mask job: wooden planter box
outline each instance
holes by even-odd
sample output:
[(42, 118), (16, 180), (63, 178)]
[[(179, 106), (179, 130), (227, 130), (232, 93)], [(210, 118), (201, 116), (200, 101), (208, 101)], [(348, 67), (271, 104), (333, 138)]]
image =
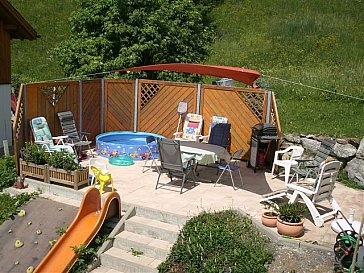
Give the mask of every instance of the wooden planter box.
[(49, 174), (48, 170), (49, 166), (47, 164), (43, 165), (39, 165), (32, 163), (27, 162), (21, 159), (20, 160), (20, 175), (25, 177), (29, 177), (42, 180), (46, 183), (49, 183)]
[(28, 163), (21, 159), (20, 160), (20, 174), (23, 176), (29, 177), (44, 181), (46, 183), (56, 182), (57, 183), (73, 186), (76, 191), (79, 187), (83, 185), (88, 184), (89, 178), (89, 172), (88, 168), (81, 171), (76, 171), (68, 172), (62, 169), (58, 169), (51, 167), (47, 165), (37, 165), (32, 163)]
[(78, 187), (88, 183), (89, 181), (89, 171), (87, 168), (83, 170), (79, 171), (74, 171), (68, 172), (62, 169), (58, 169), (51, 167), (50, 166), (48, 170), (49, 172), (49, 181), (68, 185), (73, 186), (75, 190), (78, 190)]

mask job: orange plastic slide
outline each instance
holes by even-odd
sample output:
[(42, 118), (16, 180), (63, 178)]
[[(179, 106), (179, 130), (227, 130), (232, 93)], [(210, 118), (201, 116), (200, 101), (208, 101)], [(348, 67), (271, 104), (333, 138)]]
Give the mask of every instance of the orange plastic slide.
[(76, 254), (71, 247), (75, 246), (79, 247), (82, 243), (86, 246), (91, 242), (100, 229), (105, 219), (115, 215), (121, 218), (121, 203), (119, 194), (115, 192), (108, 193), (101, 208), (101, 196), (99, 192), (96, 188), (90, 188), (84, 195), (79, 211), (72, 223), (67, 229), (66, 233), (64, 233), (37, 267), (34, 272), (48, 272), (68, 272), (77, 259)]

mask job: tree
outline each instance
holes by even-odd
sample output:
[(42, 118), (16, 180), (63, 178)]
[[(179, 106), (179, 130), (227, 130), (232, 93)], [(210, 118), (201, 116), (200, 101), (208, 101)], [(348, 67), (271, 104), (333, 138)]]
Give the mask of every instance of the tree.
[[(200, 63), (205, 59), (214, 36), (214, 28), (206, 17), (206, 9), (202, 9), (199, 1), (194, 2), (189, 0), (80, 0), (80, 8), (72, 14), (70, 19), (71, 27), (71, 37), (56, 48), (56, 55), (67, 76), (85, 75), (124, 68), (150, 64), (180, 62), (185, 63), (191, 62)], [(151, 78), (158, 78), (159, 73), (153, 73)]]

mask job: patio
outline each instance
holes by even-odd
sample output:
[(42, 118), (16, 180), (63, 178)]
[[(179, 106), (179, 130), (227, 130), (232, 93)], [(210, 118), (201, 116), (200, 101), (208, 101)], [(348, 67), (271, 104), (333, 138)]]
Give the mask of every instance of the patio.
[[(246, 167), (246, 161), (240, 162), (244, 185), (241, 189), (237, 173), (235, 174), (236, 184), (240, 189), (234, 191), (228, 174), (223, 176), (220, 183), (215, 187), (213, 183), (200, 182), (194, 187), (192, 182), (186, 182), (184, 191), (181, 195), (179, 192), (180, 188), (164, 186), (155, 190), (155, 187), (158, 174), (155, 170), (152, 170), (142, 173), (143, 161), (136, 161), (134, 165), (121, 167), (108, 164), (108, 167), (114, 179), (114, 183), (116, 190), (120, 195), (123, 202), (189, 216), (193, 216), (203, 211), (217, 211), (232, 208), (241, 209), (258, 221), (265, 208), (259, 203), (262, 194), (268, 193), (272, 191), (284, 188), (284, 184), (283, 177), (273, 178), (269, 172), (259, 171), (255, 172), (251, 169)], [(309, 213), (308, 213), (304, 223), (305, 233), (299, 240), (312, 243), (316, 242), (320, 245), (332, 248), (335, 242), (336, 234), (331, 228), (332, 219), (326, 221), (323, 227), (319, 228), (314, 225)], [(355, 220), (359, 221), (360, 213), (364, 205), (363, 195), (362, 191), (351, 189), (337, 182), (333, 195), (342, 208), (344, 215), (348, 215), (350, 208), (356, 209)], [(206, 179), (217, 179), (215, 168), (199, 166), (198, 171), (201, 178)], [(162, 174), (161, 179), (162, 183), (168, 183), (169, 179), (166, 174)], [(101, 162), (107, 163), (107, 158), (99, 157), (96, 159)], [(112, 186), (106, 186), (104, 191), (110, 191)], [(176, 184), (180, 185), (181, 180), (175, 179)], [(85, 187), (79, 191), (84, 191), (89, 187)], [(267, 228), (275, 232), (276, 228)], [(87, 165), (85, 160), (82, 164)]]

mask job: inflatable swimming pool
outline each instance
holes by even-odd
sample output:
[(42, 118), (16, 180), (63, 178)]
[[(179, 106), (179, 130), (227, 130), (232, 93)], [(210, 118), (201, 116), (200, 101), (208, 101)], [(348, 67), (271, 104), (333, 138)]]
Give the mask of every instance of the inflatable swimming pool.
[[(96, 148), (97, 154), (104, 157), (108, 157), (122, 155), (126, 155), (130, 156), (134, 160), (144, 160), (149, 158), (149, 152), (146, 146), (146, 137), (150, 136), (154, 136), (156, 139), (161, 138), (165, 138), (161, 135), (144, 132), (118, 131), (114, 132), (110, 132), (101, 134), (96, 137)], [(159, 158), (157, 143), (152, 142), (148, 145), (152, 148), (151, 149), (154, 157)]]

